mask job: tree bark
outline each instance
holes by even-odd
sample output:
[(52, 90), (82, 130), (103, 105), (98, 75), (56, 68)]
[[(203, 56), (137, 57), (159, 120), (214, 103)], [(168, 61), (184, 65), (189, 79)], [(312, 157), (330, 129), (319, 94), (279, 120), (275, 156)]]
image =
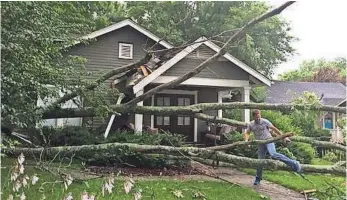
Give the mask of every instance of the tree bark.
[(330, 149), (335, 149), (343, 151), (346, 151), (346, 146), (339, 144), (325, 141), (321, 141), (315, 140), (312, 138), (299, 136), (295, 136), (290, 139), (293, 141), (307, 143), (314, 145), (312, 146), (322, 147)]
[[(346, 109), (342, 107), (326, 106), (322, 105), (318, 106), (314, 105), (304, 105), (282, 104), (251, 103), (239, 102), (234, 102), (230, 103), (204, 103), (187, 106), (164, 107), (152, 106), (139, 106), (119, 105), (111, 106), (110, 110), (111, 110), (110, 114), (117, 113), (129, 113), (146, 114), (150, 114), (157, 115), (155, 114), (166, 115), (193, 115), (196, 113), (201, 113), (204, 111), (212, 110), (216, 110), (223, 109), (221, 110), (234, 109), (251, 109), (272, 110), (287, 111), (302, 110), (306, 110), (327, 111), (346, 114)], [(43, 113), (43, 119), (57, 118), (78, 117), (90, 117), (95, 116), (95, 112), (94, 108), (87, 108), (83, 110), (75, 109), (58, 109), (51, 111), (50, 110)], [(196, 116), (198, 119), (199, 115)], [(203, 118), (203, 114), (201, 117)]]
[(244, 145), (255, 144), (266, 144), (270, 143), (283, 139), (287, 137), (290, 137), (294, 135), (294, 133), (285, 133), (285, 134), (272, 138), (268, 140), (258, 140), (246, 141), (241, 141), (235, 142), (231, 144), (216, 146), (211, 147), (207, 147), (206, 149), (211, 150), (227, 150), (235, 147), (236, 146)]
[[(256, 168), (260, 165), (263, 165), (267, 169), (274, 169), (290, 171), (292, 170), (283, 163), (279, 161), (264, 159), (256, 159), (232, 155), (201, 148), (191, 147), (173, 147), (169, 146), (147, 145), (142, 145), (127, 143), (109, 143), (107, 144), (92, 145), (72, 146), (52, 147), (44, 149), (45, 148), (17, 148), (9, 149), (10, 152), (16, 155), (22, 153), (27, 156), (38, 155), (44, 153), (44, 155), (56, 155), (59, 153), (74, 154), (81, 157), (94, 157), (94, 156), (104, 152), (130, 151), (142, 153), (155, 153), (164, 154), (179, 153), (189, 157), (190, 153), (198, 155), (197, 157), (209, 159), (214, 156), (217, 156), (219, 161), (230, 163), (239, 167), (252, 168)], [(345, 170), (343, 167), (329, 166), (322, 166), (302, 165), (303, 171), (307, 172), (336, 174), (341, 175), (345, 175)]]
[(219, 52), (218, 52), (208, 59), (203, 62), (195, 68), (189, 72), (178, 78), (168, 83), (163, 84), (154, 88), (132, 100), (127, 103), (129, 105), (134, 105), (139, 102), (140, 102), (153, 95), (163, 90), (168, 88), (172, 88), (194, 76), (201, 72), (204, 69), (210, 64), (215, 61), (221, 56), (225, 54), (227, 51), (227, 47), (231, 44), (240, 39), (240, 36), (243, 36), (246, 30), (258, 23), (276, 15), (280, 13), (289, 6), (295, 2), (293, 1), (289, 1), (278, 7), (260, 16), (253, 19), (247, 23), (241, 28), (233, 35), (230, 37), (222, 47)]

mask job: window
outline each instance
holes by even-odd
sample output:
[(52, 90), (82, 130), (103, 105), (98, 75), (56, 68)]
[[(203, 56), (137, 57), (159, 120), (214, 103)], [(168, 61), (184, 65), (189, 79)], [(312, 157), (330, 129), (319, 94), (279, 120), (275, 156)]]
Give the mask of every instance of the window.
[[(156, 125), (170, 125), (170, 117), (168, 116), (157, 116), (156, 119)], [(170, 106), (170, 97), (157, 97), (157, 106)]]
[(133, 44), (123, 43), (119, 43), (119, 58), (126, 59), (133, 59)]
[[(177, 126), (178, 125), (190, 125), (190, 117), (184, 116), (178, 116)], [(180, 106), (186, 106), (190, 105), (190, 98), (178, 98), (178, 102), (177, 105)]]

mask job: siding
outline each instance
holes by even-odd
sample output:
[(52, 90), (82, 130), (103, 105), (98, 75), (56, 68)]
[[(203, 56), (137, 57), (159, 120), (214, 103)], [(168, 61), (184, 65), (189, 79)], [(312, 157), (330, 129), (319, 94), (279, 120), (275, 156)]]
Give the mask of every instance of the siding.
[[(87, 59), (87, 63), (85, 64), (85, 68), (88, 73), (86, 79), (93, 80), (97, 79), (101, 75), (110, 70), (137, 61), (144, 57), (145, 53), (143, 48), (152, 46), (154, 42), (146, 36), (129, 26), (127, 26), (122, 28), (98, 37), (97, 40), (85, 45), (84, 44), (80, 44), (73, 47), (69, 50), (68, 54), (71, 55), (81, 56)], [(119, 53), (119, 43), (129, 43), (133, 44), (133, 59), (130, 60), (126, 59), (118, 59)], [(104, 120), (104, 121), (99, 118), (96, 117), (92, 118), (85, 118), (84, 121), (85, 123), (89, 122), (93, 128), (97, 128), (101, 126), (107, 126), (107, 124), (109, 119)], [(105, 85), (109, 87), (114, 78), (113, 77), (105, 81)], [(125, 86), (124, 83), (118, 85), (118, 89), (123, 90)], [(158, 46), (158, 48), (164, 48), (162, 47)]]
[[(198, 74), (194, 77), (207, 78), (229, 79), (238, 80), (249, 80), (248, 73), (229, 61), (225, 59), (221, 59), (212, 63)], [(181, 76), (190, 71), (200, 64), (205, 60), (215, 54), (215, 52), (207, 47), (203, 45), (199, 47), (199, 48), (188, 55), (183, 59), (164, 73), (161, 75), (166, 76)]]

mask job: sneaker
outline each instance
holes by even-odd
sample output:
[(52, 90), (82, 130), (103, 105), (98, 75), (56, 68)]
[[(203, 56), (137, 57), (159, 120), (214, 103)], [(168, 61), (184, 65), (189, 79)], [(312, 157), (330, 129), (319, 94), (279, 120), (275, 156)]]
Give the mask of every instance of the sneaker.
[(296, 172), (300, 174), (301, 172), (301, 164), (297, 161), (295, 161), (294, 168), (295, 172)]
[(254, 180), (254, 185), (259, 185), (261, 180), (260, 178), (256, 177), (255, 182)]

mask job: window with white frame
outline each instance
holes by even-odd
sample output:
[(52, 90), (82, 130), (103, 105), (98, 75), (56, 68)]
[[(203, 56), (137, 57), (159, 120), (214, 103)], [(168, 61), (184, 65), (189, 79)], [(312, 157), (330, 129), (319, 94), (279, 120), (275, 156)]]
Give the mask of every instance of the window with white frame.
[(125, 43), (119, 43), (119, 58), (124, 59), (133, 59), (133, 44)]
[[(170, 125), (170, 117), (168, 116), (156, 116), (156, 125), (162, 126), (165, 125), (163, 126), (167, 125)], [(170, 97), (157, 97), (157, 106), (170, 106)]]
[[(178, 116), (177, 126), (178, 125), (190, 125), (190, 117), (184, 116)], [(176, 105), (181, 106), (189, 106), (190, 104), (190, 98), (178, 98), (178, 104)]]

